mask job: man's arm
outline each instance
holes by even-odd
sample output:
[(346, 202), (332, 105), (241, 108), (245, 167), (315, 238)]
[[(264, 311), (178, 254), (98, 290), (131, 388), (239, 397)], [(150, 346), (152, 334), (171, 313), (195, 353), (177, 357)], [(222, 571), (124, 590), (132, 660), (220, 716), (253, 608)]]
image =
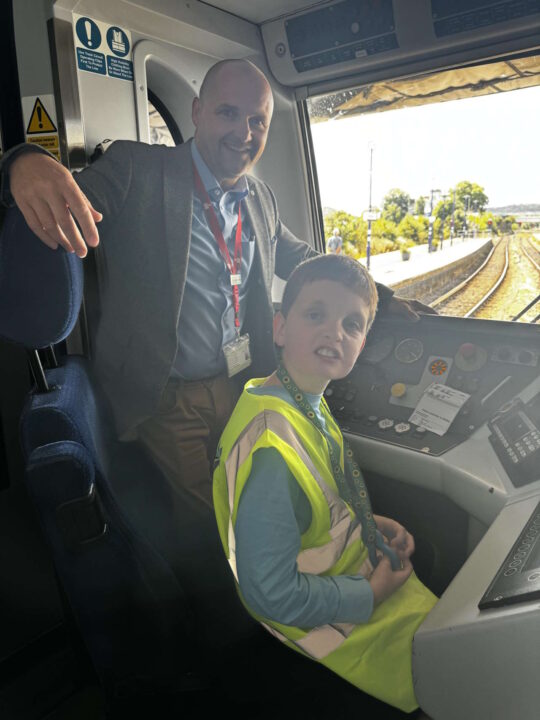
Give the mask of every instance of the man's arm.
[(302, 262), (313, 257), (317, 257), (320, 254), (305, 242), (300, 240), (292, 233), (288, 229), (279, 219), (276, 228), (276, 255), (275, 272), (277, 276), (284, 280), (287, 280), (292, 271)]
[[(276, 230), (276, 262), (275, 271), (279, 278), (286, 280), (297, 265), (312, 257), (316, 257), (320, 254), (304, 242), (300, 240), (278, 219)], [(379, 296), (379, 311), (393, 313), (395, 307), (399, 311), (395, 314), (400, 314), (402, 299), (394, 298), (394, 291), (382, 284), (376, 283)], [(412, 315), (405, 308), (401, 313), (402, 317), (412, 318)]]
[(70, 252), (76, 252), (81, 258), (87, 254), (87, 246), (94, 247), (100, 242), (96, 224), (102, 217), (79, 188), (68, 170), (64, 167), (49, 153), (17, 148), (17, 153), (13, 155), (13, 159), (8, 158), (2, 170), (4, 188), (9, 182), (9, 192), (14, 202), (19, 208), (30, 228), (38, 238), (53, 250), (60, 245)]
[(100, 242), (96, 225), (104, 216), (111, 217), (118, 213), (124, 202), (131, 180), (132, 168), (130, 154), (125, 152), (125, 143), (113, 143), (108, 152), (88, 168), (74, 176), (51, 155), (45, 151), (35, 152), (35, 146), (21, 146), (13, 156), (2, 163), (1, 173), (4, 196), (11, 194), (14, 202), (19, 208), (32, 231), (47, 245), (54, 249), (60, 245), (83, 258), (87, 253), (87, 247), (95, 247)]
[[(276, 235), (277, 239), (276, 256), (276, 274), (281, 278), (286, 280), (297, 265), (312, 257), (316, 257), (319, 253), (291, 233), (282, 222), (278, 220)], [(409, 300), (396, 296), (393, 290), (381, 283), (376, 282), (379, 299), (378, 313), (387, 314), (394, 317), (414, 321), (418, 320), (420, 314), (438, 314), (435, 310), (417, 300)]]

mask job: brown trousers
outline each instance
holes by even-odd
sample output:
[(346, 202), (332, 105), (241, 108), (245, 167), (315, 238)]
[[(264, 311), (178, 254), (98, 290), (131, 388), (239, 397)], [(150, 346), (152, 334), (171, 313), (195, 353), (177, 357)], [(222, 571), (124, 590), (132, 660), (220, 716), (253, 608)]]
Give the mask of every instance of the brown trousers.
[(208, 508), (213, 509), (212, 492), (212, 472), (214, 456), (220, 436), (233, 410), (239, 394), (236, 382), (225, 375), (199, 381), (186, 381), (175, 378), (169, 380), (162, 396), (156, 414), (142, 423), (138, 428), (138, 438), (174, 488), (190, 506), (199, 511), (208, 512)]

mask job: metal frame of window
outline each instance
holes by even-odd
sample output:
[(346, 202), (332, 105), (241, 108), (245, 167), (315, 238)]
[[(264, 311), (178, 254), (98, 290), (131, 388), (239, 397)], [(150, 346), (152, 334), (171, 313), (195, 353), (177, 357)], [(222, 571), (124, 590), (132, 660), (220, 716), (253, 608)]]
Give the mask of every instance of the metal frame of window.
[(174, 118), (160, 98), (148, 87), (148, 99), (163, 119), (167, 128), (170, 133), (172, 138), (176, 145), (181, 145), (184, 141), (180, 130)]
[(298, 115), (305, 161), (309, 196), (309, 202), (313, 232), (315, 249), (324, 253), (326, 249), (324, 231), (324, 225), (318, 178), (308, 109), (306, 100), (302, 100), (297, 103)]

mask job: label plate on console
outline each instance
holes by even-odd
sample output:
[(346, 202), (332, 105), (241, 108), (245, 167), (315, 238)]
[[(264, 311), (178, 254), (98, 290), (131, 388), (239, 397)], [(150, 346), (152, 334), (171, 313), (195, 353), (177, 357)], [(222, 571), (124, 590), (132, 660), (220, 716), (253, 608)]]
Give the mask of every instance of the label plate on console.
[(480, 610), (533, 600), (540, 598), (540, 502), (539, 502), (504, 562), (478, 605)]

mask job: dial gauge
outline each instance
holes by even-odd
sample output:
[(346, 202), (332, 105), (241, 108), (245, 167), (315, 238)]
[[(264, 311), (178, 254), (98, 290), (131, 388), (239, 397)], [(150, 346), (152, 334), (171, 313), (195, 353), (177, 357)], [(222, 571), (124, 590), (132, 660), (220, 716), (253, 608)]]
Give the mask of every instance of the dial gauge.
[(423, 344), (418, 338), (406, 338), (399, 343), (396, 348), (394, 354), (398, 361), (407, 364), (414, 363), (422, 357), (424, 350)]
[(371, 364), (375, 364), (380, 362), (388, 356), (392, 352), (394, 345), (394, 338), (390, 335), (376, 335), (372, 338), (368, 337), (368, 341), (360, 356), (360, 360)]

